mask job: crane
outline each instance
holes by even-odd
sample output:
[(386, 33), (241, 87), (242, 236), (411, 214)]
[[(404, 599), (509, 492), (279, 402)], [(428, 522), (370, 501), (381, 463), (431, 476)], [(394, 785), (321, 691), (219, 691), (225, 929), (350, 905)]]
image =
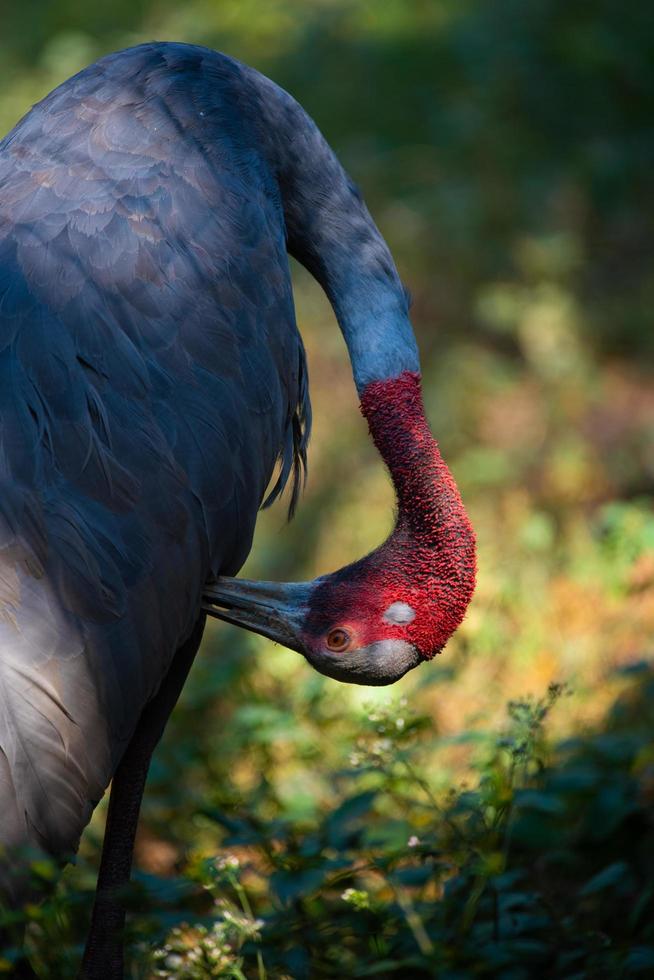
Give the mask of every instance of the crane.
[[(0, 144), (0, 852), (0, 893), (5, 903), (18, 903), (25, 893), (25, 846), (65, 859), (73, 854), (95, 806), (113, 779), (95, 906), (82, 976), (107, 980), (122, 976), (121, 929), (125, 915), (116, 890), (129, 879), (134, 834), (149, 760), (197, 652), (207, 613), (264, 635), (302, 653), (316, 669), (341, 681), (385, 685), (436, 654), (463, 619), (475, 581), (475, 538), (456, 486), (431, 434), (421, 399), (419, 360), (406, 297), (388, 249), (355, 187), (314, 123), (294, 99), (262, 74), (223, 54), (188, 44), (151, 42), (107, 56), (60, 85), (24, 117)], [(310, 411), (305, 353), (295, 319), (287, 254), (297, 257), (325, 289), (347, 344), (361, 408), (397, 491), (397, 521), (391, 537), (370, 556), (311, 583), (261, 583), (235, 578), (250, 549), (258, 510), (278, 497), (290, 481), (292, 512), (305, 470)], [(279, 477), (265, 498), (277, 465)]]

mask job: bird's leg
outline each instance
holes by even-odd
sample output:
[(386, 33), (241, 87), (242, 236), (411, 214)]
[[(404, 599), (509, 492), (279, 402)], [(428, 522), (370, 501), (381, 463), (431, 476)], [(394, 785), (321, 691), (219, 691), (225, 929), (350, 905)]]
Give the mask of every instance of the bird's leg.
[(198, 648), (206, 621), (203, 614), (188, 639), (179, 649), (158, 692), (145, 708), (113, 778), (94, 907), (80, 975), (83, 980), (120, 980), (123, 976), (123, 931), (125, 919), (125, 907), (122, 894), (130, 879), (134, 842), (143, 792), (151, 757), (178, 698)]

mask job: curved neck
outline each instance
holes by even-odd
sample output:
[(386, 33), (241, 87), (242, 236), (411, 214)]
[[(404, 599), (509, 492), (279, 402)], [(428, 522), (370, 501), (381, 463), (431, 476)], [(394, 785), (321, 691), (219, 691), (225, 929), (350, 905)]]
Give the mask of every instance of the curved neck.
[(419, 373), (420, 367), (417, 345), (408, 314), (404, 290), (399, 293), (394, 282), (373, 280), (364, 275), (359, 278), (341, 281), (339, 291), (330, 296), (340, 327), (347, 345), (355, 383), (360, 399), (370, 384), (399, 377), (403, 372)]
[(396, 378), (371, 383), (365, 388), (361, 401), (362, 412), (368, 422), (371, 435), (390, 472), (397, 496), (398, 518), (394, 535), (408, 533), (416, 546), (436, 553), (447, 561), (447, 572), (461, 582), (468, 581), (470, 593), (474, 587), (475, 567), (475, 544), (474, 533), (452, 474), (443, 459), (432, 435), (423, 408), (420, 377), (417, 373), (406, 371)]
[(365, 205), (358, 190), (313, 121), (293, 98), (269, 80), (250, 69), (245, 69), (258, 97), (258, 108), (263, 124), (258, 140), (275, 174), (283, 208), (288, 250), (320, 283), (332, 304), (348, 347), (355, 382), (360, 396), (369, 382), (397, 376), (404, 371), (419, 371), (419, 360), (416, 342), (408, 316), (408, 296), (402, 285), (390, 252)]

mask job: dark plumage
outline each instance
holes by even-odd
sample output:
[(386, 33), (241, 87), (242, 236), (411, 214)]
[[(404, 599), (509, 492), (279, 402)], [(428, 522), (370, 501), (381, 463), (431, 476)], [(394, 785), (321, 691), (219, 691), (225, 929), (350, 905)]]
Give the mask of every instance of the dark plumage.
[(199, 616), (202, 586), (209, 576), (238, 570), (249, 550), (257, 512), (278, 456), (283, 466), (273, 498), (303, 462), (309, 409), (302, 342), (296, 329), (279, 188), (238, 103), (246, 69), (215, 53), (183, 45), (146, 45), (105, 59), (66, 82), (32, 110), (0, 145), (0, 802), (0, 843), (10, 848), (28, 840), (56, 854), (72, 852), (97, 800), (101, 797), (140, 715)]

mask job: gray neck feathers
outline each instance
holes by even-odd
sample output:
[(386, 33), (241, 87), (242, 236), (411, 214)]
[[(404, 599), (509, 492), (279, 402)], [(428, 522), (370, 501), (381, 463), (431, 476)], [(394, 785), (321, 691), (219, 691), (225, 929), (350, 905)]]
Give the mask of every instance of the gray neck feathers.
[(369, 382), (397, 376), (405, 370), (419, 371), (419, 359), (414, 335), (408, 316), (408, 301), (389, 250), (353, 183), (314, 123), (294, 99), (268, 79), (250, 70), (248, 79), (255, 93), (257, 115), (262, 119), (261, 142), (277, 177), (283, 205), (289, 252), (309, 270), (323, 287), (334, 309), (349, 351), (355, 381), (359, 394)]

